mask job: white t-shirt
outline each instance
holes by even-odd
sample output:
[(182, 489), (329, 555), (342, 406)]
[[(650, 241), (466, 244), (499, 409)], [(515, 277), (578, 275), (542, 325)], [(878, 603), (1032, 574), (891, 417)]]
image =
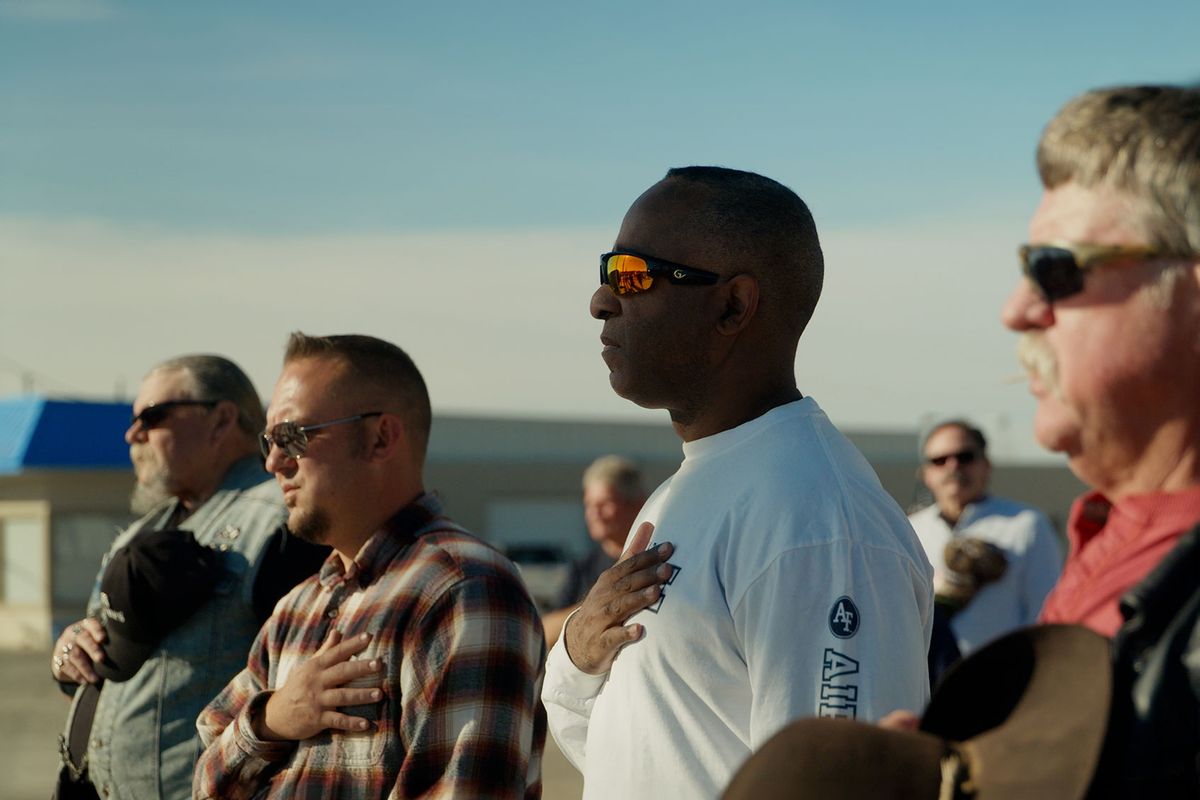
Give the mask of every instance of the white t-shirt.
[(575, 668), (560, 640), (549, 656), (543, 696), (552, 732), (562, 751), (585, 774), (584, 798), (678, 800), (718, 796), (741, 763), (780, 728), (798, 717), (822, 715), (874, 720), (897, 708), (920, 710), (929, 697), (926, 661), (932, 614), (931, 569), (902, 511), (881, 487), (869, 465), (809, 397), (774, 409), (739, 427), (685, 445), (682, 467), (649, 498), (632, 529), (647, 520), (656, 524), (654, 543), (672, 541), (675, 573), (657, 604), (631, 618), (645, 627), (644, 638), (622, 649), (608, 675), (590, 676)]
[(955, 614), (950, 623), (961, 653), (965, 655), (1009, 631), (1035, 623), (1046, 597), (1057, 581), (1062, 565), (1062, 553), (1053, 526), (1042, 513), (1033, 508), (1011, 500), (989, 496), (966, 507), (956, 526), (952, 528), (940, 514), (936, 504), (910, 515), (910, 520), (934, 569), (935, 584), (945, 570), (944, 551), (946, 544), (954, 537), (972, 537), (992, 543), (1004, 551), (1009, 565), (1000, 579), (983, 587), (964, 609)]

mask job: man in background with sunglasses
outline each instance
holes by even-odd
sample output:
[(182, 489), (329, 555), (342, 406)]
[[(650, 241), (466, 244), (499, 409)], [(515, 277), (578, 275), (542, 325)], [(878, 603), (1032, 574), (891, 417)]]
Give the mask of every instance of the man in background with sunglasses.
[(789, 189), (761, 175), (716, 167), (674, 169), (638, 199), (624, 218), (613, 252), (604, 255), (590, 313), (602, 323), (602, 355), (615, 393), (647, 408), (666, 408), (683, 443), (684, 463), (641, 509), (621, 560), (598, 579), (549, 655), (544, 699), (557, 743), (585, 776), (585, 798), (715, 798), (741, 762), (771, 735), (798, 716), (873, 718), (928, 697), (926, 660), (932, 614), (931, 569), (902, 511), (883, 489), (867, 462), (796, 385), (796, 347), (820, 296), (824, 266), (814, 222), (804, 202)]
[(940, 611), (947, 616), (961, 656), (1016, 628), (1034, 623), (1059, 573), (1062, 561), (1054, 528), (1044, 515), (1032, 507), (986, 493), (991, 470), (983, 431), (964, 420), (946, 420), (933, 426), (922, 441), (921, 479), (932, 494), (935, 503), (911, 515), (910, 520), (934, 569), (934, 585)]
[(296, 333), (290, 339), (262, 438), (267, 466), (283, 489), (290, 531), (308, 540), (329, 544), (334, 551), (318, 573), (284, 598), (253, 644), (246, 667), (202, 713), (196, 723), (207, 746), (196, 768), (196, 798), (392, 797), (539, 798), (545, 718), (537, 699), (545, 648), (540, 617), (513, 563), (445, 516), (439, 498), (424, 491), (423, 470), (431, 422), (430, 398), (417, 367), (399, 347), (373, 337), (354, 335), (317, 337)]
[[(245, 652), (277, 600), (297, 582), (314, 573), (328, 551), (287, 535), (280, 491), (264, 472), (256, 441), (264, 419), (261, 401), (245, 373), (228, 359), (213, 355), (188, 355), (159, 364), (144, 378), (133, 406), (134, 414), (125, 436), (136, 473), (131, 509), (144, 515), (116, 538), (98, 574), (86, 618), (67, 627), (55, 646), (51, 672), (66, 692), (82, 698), (82, 683), (101, 687), (91, 721), (72, 718), (76, 738), (87, 742), (86, 778), (104, 798), (190, 798), (192, 769), (199, 746), (193, 723), (200, 710), (243, 665)], [(128, 681), (102, 681), (95, 666), (105, 658), (107, 598), (98, 588), (113, 554), (146, 533), (168, 529), (192, 532), (197, 543), (216, 552), (221, 576), (196, 614), (155, 644), (154, 652)], [(169, 605), (177, 600), (169, 593), (158, 601)]]
[(1092, 91), (1070, 101), (1044, 129), (1036, 159), (1045, 192), (1030, 224), (1030, 243), (1019, 251), (1025, 274), (1003, 308), (1003, 323), (1020, 334), (1018, 352), (1038, 404), (1033, 431), (1044, 448), (1066, 454), (1072, 471), (1093, 489), (1075, 502), (1067, 525), (1070, 552), (1060, 580), (1046, 601), (1041, 617), (1044, 622), (1080, 623), (1114, 639), (1115, 694), (1108, 747), (1095, 785), (1121, 797), (1196, 796), (1200, 793), (1200, 623), (1200, 551), (1196, 535), (1184, 536), (1200, 518), (1200, 89), (1147, 85)]

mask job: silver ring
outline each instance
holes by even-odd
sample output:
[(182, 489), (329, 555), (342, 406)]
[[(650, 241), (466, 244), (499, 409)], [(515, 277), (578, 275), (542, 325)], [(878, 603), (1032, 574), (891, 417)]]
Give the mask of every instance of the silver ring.
[(62, 646), (62, 652), (64, 656), (68, 656), (75, 644), (73, 643), (67, 643)]
[(77, 636), (84, 630), (81, 624), (74, 624), (71, 628), (71, 632)]
[(61, 670), (64, 663), (64, 660), (62, 656), (58, 656), (56, 655), (53, 660), (54, 665), (56, 670)]

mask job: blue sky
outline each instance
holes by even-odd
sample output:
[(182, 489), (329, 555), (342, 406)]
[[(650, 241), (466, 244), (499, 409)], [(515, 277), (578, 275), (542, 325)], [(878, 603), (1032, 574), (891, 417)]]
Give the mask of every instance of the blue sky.
[[(420, 229), (431, 227), (608, 224), (627, 207), (629, 194), (673, 164), (721, 162), (779, 176), (807, 197), (823, 222), (837, 225), (889, 220), (903, 214), (987, 210), (1028, 193), (1031, 143), (1051, 112), (1078, 90), (1110, 82), (1200, 79), (1194, 46), (1200, 3), (1148, 6), (1139, 19), (1116, 3), (745, 4), (737, 7), (698, 3), (407, 3), (98, 3), (45, 1), (3, 4), (0, 77), (5, 109), (5, 185), (0, 210), (12, 213), (88, 215), (180, 228), (254, 231)], [(21, 18), (13, 9), (77, 8), (76, 18)]]
[[(445, 375), (442, 407), (480, 413), (621, 416), (639, 413), (609, 394), (587, 306), (596, 255), (607, 247), (629, 202), (672, 165), (712, 162), (759, 171), (793, 186), (814, 210), (829, 256), (829, 284), (797, 366), (834, 418), (853, 425), (910, 426), (927, 414), (971, 412), (1019, 428), (1033, 407), (1022, 389), (995, 390), (1012, 368), (1011, 340), (995, 319), (1016, 271), (1012, 253), (1039, 194), (1032, 157), (1039, 130), (1064, 100), (1087, 88), (1115, 83), (1200, 81), (1194, 34), (1200, 27), (1200, 3), (740, 3), (513, 3), (103, 2), (99, 0), (0, 0), (0, 234), (9, 242), (0, 259), (8, 291), (0, 301), (0, 393), (15, 391), (22, 369), (35, 370), (46, 388), (104, 394), (135, 383), (147, 364), (182, 349), (227, 349), (268, 393), (284, 335), (299, 324), (325, 333), (338, 324), (393, 338)], [(215, 288), (209, 274), (232, 281)]]

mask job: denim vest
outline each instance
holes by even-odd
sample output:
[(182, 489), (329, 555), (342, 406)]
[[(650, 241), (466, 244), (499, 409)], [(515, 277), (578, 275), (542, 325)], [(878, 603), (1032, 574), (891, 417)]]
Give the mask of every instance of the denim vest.
[[(246, 664), (248, 650), (259, 628), (252, 606), (252, 587), (268, 543), (287, 519), (279, 489), (264, 473), (260, 459), (252, 456), (233, 465), (219, 490), (178, 527), (192, 531), (199, 543), (221, 552), (224, 570), (208, 603), (164, 638), (133, 678), (124, 682), (106, 681), (101, 690), (88, 748), (88, 768), (91, 781), (101, 797), (134, 800), (190, 798), (193, 768), (201, 749), (195, 725), (198, 714)], [(143, 517), (117, 537), (102, 564), (87, 612), (93, 616), (99, 608), (99, 580), (113, 552), (131, 540), (140, 530), (161, 527), (176, 510), (177, 499)]]

